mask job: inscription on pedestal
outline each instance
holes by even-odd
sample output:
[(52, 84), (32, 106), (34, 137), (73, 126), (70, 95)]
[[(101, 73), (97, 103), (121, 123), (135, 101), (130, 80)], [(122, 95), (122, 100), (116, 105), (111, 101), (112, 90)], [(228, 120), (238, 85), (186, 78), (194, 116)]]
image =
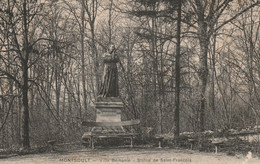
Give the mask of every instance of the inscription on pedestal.
[(120, 122), (121, 120), (121, 109), (123, 108), (123, 104), (122, 101), (118, 98), (101, 98), (103, 99), (99, 99), (96, 103), (96, 122)]
[(121, 120), (121, 110), (119, 109), (96, 109), (96, 122), (120, 122)]

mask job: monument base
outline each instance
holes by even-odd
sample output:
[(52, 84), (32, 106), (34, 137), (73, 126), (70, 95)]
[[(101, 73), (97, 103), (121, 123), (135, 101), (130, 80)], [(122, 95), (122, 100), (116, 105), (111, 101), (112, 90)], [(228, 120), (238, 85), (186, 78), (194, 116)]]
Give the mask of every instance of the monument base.
[(140, 123), (140, 120), (122, 121), (121, 120), (121, 110), (124, 106), (122, 101), (118, 98), (116, 97), (112, 97), (106, 98), (98, 97), (96, 103), (95, 102), (96, 112), (96, 122), (83, 122), (82, 125), (85, 126), (92, 127), (91, 131), (83, 134), (82, 139), (85, 142), (89, 142), (89, 144), (94, 150), (94, 144), (97, 138), (101, 139), (108, 138), (129, 138), (131, 142), (129, 147), (133, 147), (133, 139), (136, 135), (133, 130), (134, 129), (124, 128), (124, 126), (129, 126), (136, 125)]
[(120, 122), (121, 120), (121, 109), (123, 108), (123, 104), (121, 100), (120, 99), (116, 97), (102, 98), (98, 97), (100, 98), (97, 98), (96, 107), (96, 122)]

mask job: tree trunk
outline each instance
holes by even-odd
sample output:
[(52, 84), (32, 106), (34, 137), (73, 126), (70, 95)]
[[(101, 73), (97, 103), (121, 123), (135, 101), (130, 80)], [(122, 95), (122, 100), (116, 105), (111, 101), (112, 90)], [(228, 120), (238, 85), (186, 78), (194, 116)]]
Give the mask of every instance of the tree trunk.
[(212, 60), (212, 79), (211, 94), (211, 105), (210, 105), (213, 112), (216, 110), (215, 107), (215, 84), (216, 68), (216, 31), (213, 36), (213, 43), (212, 47), (213, 45)]
[(24, 81), (22, 89), (22, 99), (23, 105), (22, 122), (22, 143), (24, 148), (28, 148), (30, 147), (29, 136), (29, 113), (28, 96), (28, 69), (27, 64), (28, 63), (24, 62), (23, 79)]
[(181, 0), (179, 0), (178, 3), (178, 12), (177, 29), (177, 37), (176, 52), (175, 69), (175, 89), (175, 105), (174, 122), (175, 122), (174, 127), (174, 136), (179, 136), (180, 130), (179, 120), (180, 106), (180, 68), (180, 63), (181, 51), (180, 53), (181, 45), (181, 39), (180, 41), (181, 35), (180, 37), (181, 31), (181, 4), (182, 4)]
[[(82, 18), (81, 29), (81, 62), (82, 68), (81, 66), (82, 75), (82, 79), (83, 95), (83, 108), (87, 113), (87, 98), (86, 83), (85, 66), (85, 62), (84, 45), (85, 28), (85, 4), (84, 0), (82, 0), (82, 16), (81, 20)], [(81, 116), (82, 118), (81, 113), (81, 109), (80, 112), (80, 119), (82, 119)]]
[(28, 95), (28, 65), (29, 53), (28, 36), (27, 17), (27, 12), (26, 8), (27, 4), (27, 0), (24, 0), (23, 5), (23, 12), (24, 30), (24, 49), (23, 54), (24, 52), (24, 57), (21, 58), (22, 62), (23, 73), (22, 76), (23, 80), (22, 91), (22, 101), (23, 105), (22, 120), (22, 142), (23, 148), (27, 149), (30, 148), (29, 133), (29, 114)]
[(207, 59), (208, 47), (209, 41), (207, 33), (207, 26), (204, 20), (198, 22), (199, 24), (199, 35), (200, 53), (199, 60), (200, 64), (199, 75), (199, 79), (201, 84), (200, 93), (200, 100), (199, 116), (200, 124), (199, 129), (200, 131), (204, 131), (205, 121), (206, 100), (205, 93), (206, 95), (206, 90), (208, 79), (208, 68)]
[(95, 60), (95, 64), (94, 68), (95, 66), (96, 82), (96, 88), (98, 94), (99, 85), (100, 87), (99, 82), (100, 81), (99, 74), (99, 65), (98, 54), (96, 50), (95, 39), (95, 21), (96, 15), (95, 15), (97, 11), (96, 10), (97, 1), (96, 0), (92, 0), (92, 20), (90, 21), (91, 35), (92, 39), (91, 37), (91, 47), (92, 55), (94, 56)]

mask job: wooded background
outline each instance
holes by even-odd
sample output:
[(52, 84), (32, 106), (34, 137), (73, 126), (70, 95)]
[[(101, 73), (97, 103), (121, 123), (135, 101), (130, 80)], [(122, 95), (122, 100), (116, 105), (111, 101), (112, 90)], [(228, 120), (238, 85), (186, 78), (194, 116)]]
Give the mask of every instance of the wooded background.
[(0, 148), (11, 149), (44, 146), (48, 140), (54, 139), (63, 142), (79, 141), (85, 129), (81, 128), (81, 121), (93, 121), (95, 113), (94, 104), (103, 69), (101, 57), (109, 43), (114, 43), (120, 56), (119, 75), (120, 95), (125, 105), (123, 120), (141, 119), (140, 127), (152, 127), (157, 134), (173, 133), (177, 136), (183, 131), (197, 131), (238, 128), (258, 125), (259, 116), (260, 92), (260, 2), (256, 0), (107, 0), (1, 0), (0, 7)]

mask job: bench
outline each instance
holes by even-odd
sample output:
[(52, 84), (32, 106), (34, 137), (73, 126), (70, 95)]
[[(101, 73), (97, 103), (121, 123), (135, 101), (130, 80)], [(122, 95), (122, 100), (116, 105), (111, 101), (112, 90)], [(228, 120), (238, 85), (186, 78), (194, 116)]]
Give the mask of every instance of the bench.
[(190, 144), (190, 149), (193, 150), (193, 145), (197, 142), (199, 141), (197, 139), (189, 138), (188, 141), (191, 145)]
[(223, 145), (225, 140), (221, 139), (215, 139), (211, 141), (212, 143), (213, 145), (214, 143), (215, 149), (215, 154), (219, 153), (218, 152), (218, 148), (222, 145)]
[(162, 148), (162, 142), (164, 138), (163, 136), (157, 135), (159, 136), (155, 136), (155, 138), (158, 142), (158, 148)]
[(49, 140), (48, 143), (51, 147), (51, 151), (52, 151), (56, 150), (54, 149), (54, 145), (56, 142), (56, 140)]
[(132, 132), (128, 132), (122, 127), (127, 126), (131, 126), (136, 125), (140, 123), (140, 120), (129, 120), (131, 121), (112, 122), (85, 122), (87, 121), (82, 122), (82, 126), (91, 127), (92, 127), (92, 130), (83, 134), (82, 139), (84, 141), (89, 141), (89, 144), (92, 149), (94, 149), (94, 142), (96, 138), (101, 138), (99, 139), (106, 138), (129, 138), (131, 141), (130, 147), (133, 147), (133, 138), (138, 134), (131, 131)]

